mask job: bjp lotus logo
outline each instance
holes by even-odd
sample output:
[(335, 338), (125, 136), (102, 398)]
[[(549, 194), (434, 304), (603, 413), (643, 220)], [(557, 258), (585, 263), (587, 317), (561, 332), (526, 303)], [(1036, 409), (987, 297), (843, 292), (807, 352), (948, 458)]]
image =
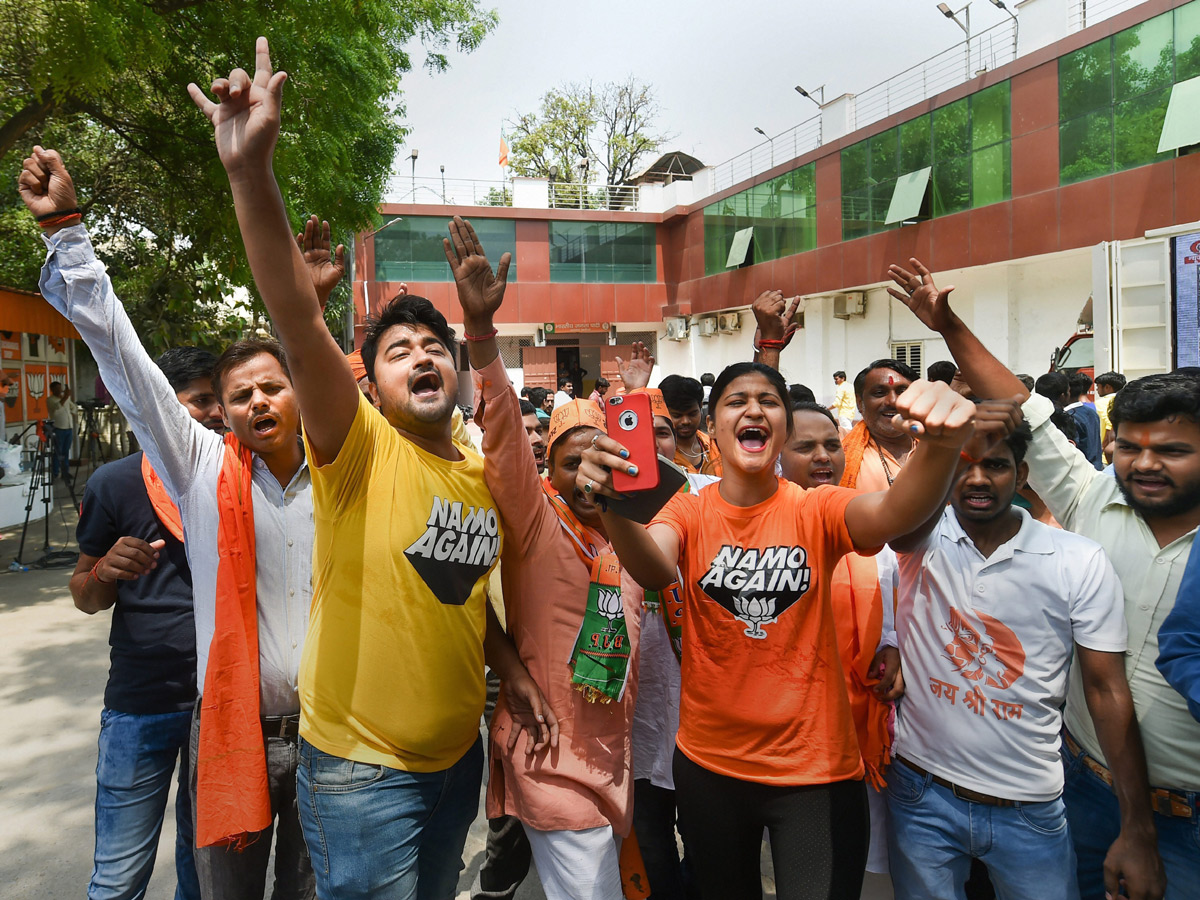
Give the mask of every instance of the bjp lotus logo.
[(624, 617), (623, 607), (619, 590), (610, 590), (601, 588), (598, 592), (597, 599), (597, 607), (599, 612), (608, 619), (609, 624), (606, 630), (615, 631), (614, 621)]
[(743, 633), (754, 639), (766, 639), (767, 633), (761, 628), (762, 624), (774, 622), (776, 618), (776, 597), (766, 598), (753, 597), (747, 598), (737, 597), (733, 600), (736, 617), (752, 626)]
[(44, 396), (45, 390), (45, 374), (39, 374), (27, 373), (26, 378), (27, 388), (29, 393), (35, 400), (39, 400)]

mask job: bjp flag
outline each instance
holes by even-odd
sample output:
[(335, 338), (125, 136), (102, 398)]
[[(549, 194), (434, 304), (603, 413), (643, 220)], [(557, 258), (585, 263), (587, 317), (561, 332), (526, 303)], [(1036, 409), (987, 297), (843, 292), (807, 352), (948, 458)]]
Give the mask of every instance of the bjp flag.
[(507, 167), (509, 164), (509, 149), (502, 131), (500, 141), (498, 165), (502, 167)]

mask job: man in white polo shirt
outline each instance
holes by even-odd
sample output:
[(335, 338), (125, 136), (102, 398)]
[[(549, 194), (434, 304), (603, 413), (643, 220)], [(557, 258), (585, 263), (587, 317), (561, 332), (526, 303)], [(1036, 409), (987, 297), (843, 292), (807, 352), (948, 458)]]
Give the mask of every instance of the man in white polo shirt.
[[(896, 898), (935, 900), (959, 898), (973, 858), (984, 860), (999, 897), (1056, 899), (1077, 896), (1076, 868), (1063, 800), (1064, 772), (1059, 756), (1062, 709), (1074, 654), (1099, 741), (1134, 795), (1147, 796), (1145, 763), (1124, 668), (1126, 633), (1120, 585), (1102, 548), (1088, 539), (1041, 524), (1011, 503), (1028, 472), (1024, 459), (1031, 433), (1025, 425), (978, 459), (965, 458), (951, 492), (951, 507), (899, 547), (900, 588), (896, 624), (908, 691), (898, 711), (893, 764), (888, 774), (889, 850)], [(1162, 896), (1149, 891), (1134, 870), (1127, 873), (1132, 896)]]

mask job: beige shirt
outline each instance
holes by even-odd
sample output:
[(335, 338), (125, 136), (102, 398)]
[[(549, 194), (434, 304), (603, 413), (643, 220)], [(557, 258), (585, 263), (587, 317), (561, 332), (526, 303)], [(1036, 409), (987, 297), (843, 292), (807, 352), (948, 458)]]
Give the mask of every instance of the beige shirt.
[[(1122, 584), (1128, 632), (1126, 670), (1146, 752), (1151, 786), (1190, 791), (1200, 790), (1200, 723), (1190, 716), (1184, 697), (1168, 685), (1156, 668), (1159, 628), (1173, 608), (1197, 529), (1161, 548), (1143, 518), (1127, 504), (1112, 473), (1098, 471), (1048, 422), (1054, 406), (1047, 399), (1034, 394), (1022, 407), (1034, 434), (1027, 456), (1030, 483), (1062, 526), (1097, 541), (1105, 549)], [(1073, 667), (1066, 708), (1066, 727), (1091, 755), (1104, 761), (1087, 708), (1077, 665)]]

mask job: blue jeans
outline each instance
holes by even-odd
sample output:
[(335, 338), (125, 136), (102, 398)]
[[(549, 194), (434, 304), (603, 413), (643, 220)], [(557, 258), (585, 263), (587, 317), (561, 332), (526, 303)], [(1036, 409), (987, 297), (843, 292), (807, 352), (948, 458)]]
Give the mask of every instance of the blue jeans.
[[(1077, 859), (1080, 894), (1083, 900), (1103, 900), (1105, 893), (1103, 878), (1103, 862), (1110, 846), (1120, 832), (1120, 810), (1116, 797), (1107, 783), (1085, 766), (1083, 755), (1073, 756), (1064, 745), (1062, 751), (1066, 773), (1064, 796)], [(1165, 816), (1155, 812), (1154, 819), (1158, 840), (1158, 850), (1164, 864), (1167, 880), (1166, 900), (1200, 900), (1200, 818), (1197, 814), (1198, 792), (1176, 792), (1188, 797), (1193, 812), (1190, 818)]]
[(200, 895), (193, 856), (193, 829), (187, 778), (190, 711), (152, 715), (134, 715), (106, 709), (102, 712), (97, 769), (97, 792), (95, 810), (96, 837), (94, 867), (87, 894), (89, 900), (139, 900), (144, 897), (153, 869), (169, 791), (178, 758), (176, 817), (176, 900), (199, 900)]
[(52, 438), (52, 477), (58, 477), (60, 468), (61, 467), (63, 476), (69, 476), (69, 457), (74, 435), (74, 428), (66, 429), (54, 428)]
[(298, 776), (300, 820), (316, 877), (318, 895), (325, 898), (391, 900), (450, 900), (455, 896), (465, 840), (478, 810), (483, 760), (482, 740), (478, 740), (457, 763), (444, 771), (428, 773), (409, 772), (347, 760), (323, 752), (301, 739)]
[(1077, 891), (1074, 860), (1063, 801), (1027, 802), (1004, 808), (962, 800), (951, 791), (896, 760), (887, 772), (887, 785), (889, 862), (896, 900), (963, 900), (973, 857), (986, 863), (998, 900), (1073, 900)]

